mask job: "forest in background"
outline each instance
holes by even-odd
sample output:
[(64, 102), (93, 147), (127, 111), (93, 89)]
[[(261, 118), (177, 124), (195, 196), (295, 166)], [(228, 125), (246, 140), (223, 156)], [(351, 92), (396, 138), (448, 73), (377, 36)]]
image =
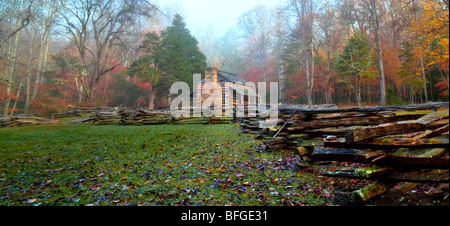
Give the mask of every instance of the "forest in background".
[(387, 105), (449, 100), (449, 4), (448, 0), (345, 0), (341, 1), (321, 0), (282, 0), (276, 8), (260, 5), (242, 14), (236, 27), (220, 35), (206, 31), (194, 37), (184, 23), (183, 17), (174, 12), (167, 12), (146, 0), (5, 0), (0, 2), (0, 114), (35, 113), (48, 114), (64, 111), (73, 106), (98, 106), (102, 105), (157, 108), (167, 106), (168, 90), (173, 81), (184, 81), (192, 85), (192, 73), (204, 73), (206, 66), (215, 66), (221, 70), (237, 74), (248, 81), (279, 82), (281, 104), (336, 104), (340, 106), (361, 105)]

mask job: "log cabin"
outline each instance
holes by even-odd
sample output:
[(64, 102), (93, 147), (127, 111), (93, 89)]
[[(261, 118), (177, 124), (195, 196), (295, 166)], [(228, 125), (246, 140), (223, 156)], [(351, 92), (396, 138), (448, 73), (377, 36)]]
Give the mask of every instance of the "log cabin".
[(192, 98), (194, 106), (203, 106), (205, 100), (211, 97), (214, 93), (211, 89), (210, 93), (205, 93), (205, 84), (210, 83), (216, 84), (215, 91), (218, 95), (215, 96), (217, 102), (221, 107), (228, 106), (232, 108), (236, 108), (240, 103), (246, 106), (249, 104), (256, 104), (261, 103), (262, 99), (257, 93), (255, 88), (249, 85), (245, 80), (234, 74), (218, 70), (218, 69), (214, 67), (210, 67), (206, 69), (205, 78), (198, 84), (196, 93), (192, 95)]

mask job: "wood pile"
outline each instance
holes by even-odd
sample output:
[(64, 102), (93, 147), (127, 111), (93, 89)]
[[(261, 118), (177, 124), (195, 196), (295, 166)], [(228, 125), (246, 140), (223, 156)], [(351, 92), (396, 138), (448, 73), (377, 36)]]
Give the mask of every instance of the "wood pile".
[(0, 117), (0, 127), (7, 127), (11, 126), (11, 116), (2, 116), (4, 117)]
[(54, 120), (38, 117), (31, 115), (21, 115), (17, 116), (0, 116), (0, 127), (19, 127), (24, 126), (41, 125), (45, 125), (58, 124), (60, 120)]
[[(448, 102), (431, 104), (360, 108), (316, 108), (280, 107), (278, 125), (269, 129), (261, 129), (256, 125), (260, 122), (269, 119), (255, 118), (246, 118), (241, 121), (242, 131), (256, 134), (271, 149), (295, 149), (300, 156), (297, 166), (301, 168), (320, 169), (322, 175), (332, 177), (344, 177), (362, 179), (373, 181), (370, 185), (355, 191), (334, 193), (337, 204), (353, 204), (363, 202), (392, 188), (394, 183), (402, 182), (425, 183), (449, 183), (449, 117)], [(405, 111), (428, 110), (434, 110), (428, 114)]]
[[(202, 115), (202, 117), (182, 117), (174, 118), (168, 109), (160, 110), (154, 110), (142, 109), (119, 107), (104, 109), (102, 109), (95, 112), (89, 117), (72, 120), (70, 124), (87, 123), (92, 123), (98, 125), (142, 125), (165, 124), (171, 123), (176, 124), (219, 124), (230, 123), (234, 118), (228, 118), (206, 117)], [(192, 112), (192, 109), (185, 110)]]
[(52, 118), (56, 118), (73, 117), (78, 117), (83, 115), (79, 112), (75, 110), (71, 110), (67, 112), (58, 113), (54, 113), (52, 114)]
[(120, 124), (125, 125), (144, 125), (161, 124), (172, 123), (172, 116), (168, 110), (159, 110), (137, 109), (121, 108), (118, 113), (120, 116)]
[(86, 123), (92, 123), (96, 125), (140, 125), (163, 124), (172, 122), (172, 118), (169, 111), (165, 110), (157, 110), (153, 111), (146, 109), (141, 109), (118, 107), (114, 107), (116, 108), (101, 109), (95, 112), (89, 117), (77, 119), (70, 121), (71, 124)]
[(99, 111), (94, 113), (95, 121), (94, 119), (94, 124), (99, 125), (118, 125), (120, 121), (120, 117), (118, 113), (117, 108), (112, 108), (105, 111)]
[[(200, 117), (175, 117), (173, 118), (174, 122), (174, 124), (228, 124), (234, 122), (234, 116), (229, 117), (225, 117), (225, 111), (227, 110), (231, 110), (232, 112), (232, 109), (221, 108), (219, 109), (215, 109), (221, 112), (223, 117), (216, 117), (214, 116), (210, 117), (206, 117), (204, 113), (207, 109), (198, 109), (201, 113), (200, 112)], [(194, 115), (194, 111), (195, 109), (196, 108), (192, 107), (191, 108), (183, 109), (179, 111), (179, 113), (188, 114), (192, 116)], [(211, 115), (212, 113), (212, 109), (207, 110), (211, 110)]]
[(53, 113), (51, 117), (54, 118), (74, 117), (80, 117), (84, 114), (92, 114), (98, 112), (105, 112), (110, 111), (111, 108), (109, 107), (99, 106), (101, 107), (94, 107), (90, 108), (86, 107), (77, 107), (70, 110), (66, 112), (54, 113)]

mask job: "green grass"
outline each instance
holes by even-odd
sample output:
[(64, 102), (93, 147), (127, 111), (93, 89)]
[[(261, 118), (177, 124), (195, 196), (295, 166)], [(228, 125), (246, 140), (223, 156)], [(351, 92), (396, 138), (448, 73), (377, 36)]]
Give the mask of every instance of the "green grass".
[(250, 135), (240, 134), (238, 125), (174, 125), (130, 126), (58, 125), (0, 129), (0, 205), (160, 205), (164, 206), (181, 205), (223, 206), (228, 205), (252, 206), (259, 205), (329, 205), (330, 190), (332, 186), (323, 178), (311, 173), (296, 173), (292, 169), (296, 156), (286, 151), (265, 152), (259, 148), (260, 142)]

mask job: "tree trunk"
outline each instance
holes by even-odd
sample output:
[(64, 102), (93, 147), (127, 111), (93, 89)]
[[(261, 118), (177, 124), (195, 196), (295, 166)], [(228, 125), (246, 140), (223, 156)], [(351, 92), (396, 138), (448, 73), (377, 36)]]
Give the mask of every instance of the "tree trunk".
[(311, 96), (309, 105), (312, 106), (314, 102), (313, 97), (314, 80), (315, 66), (314, 55), (312, 51), (312, 39), (311, 42), (311, 51), (310, 49), (311, 55), (311, 73), (310, 77), (311, 81), (310, 80), (309, 94), (310, 92), (309, 96)]
[(81, 84), (78, 83), (80, 82), (78, 82), (80, 78), (77, 76), (76, 75), (75, 82), (78, 94), (78, 101), (80, 104), (83, 100), (83, 93), (82, 89), (83, 91)]
[(368, 92), (367, 96), (368, 98), (367, 100), (370, 105), (372, 104), (372, 101), (371, 92), (369, 80), (367, 78), (366, 82), (367, 86), (367, 94)]
[(149, 102), (148, 109), (150, 110), (154, 110), (154, 102), (156, 94), (156, 91), (153, 91), (153, 87), (152, 89), (149, 93)]
[(31, 98), (31, 100), (34, 100), (37, 96), (39, 88), (39, 84), (41, 83), (41, 79), (42, 73), (44, 69), (46, 58), (48, 47), (48, 37), (49, 35), (47, 31), (45, 30), (42, 34), (41, 36), (40, 51), (39, 59), (36, 76), (34, 84), (33, 92)]
[(326, 104), (332, 104), (333, 102), (332, 93), (331, 95), (331, 90), (328, 86), (330, 85), (332, 69), (331, 71), (331, 61), (330, 63), (331, 57), (330, 58), (331, 53), (329, 52), (327, 52), (327, 71), (328, 69), (326, 76), (326, 80), (324, 85), (326, 88), (325, 94), (326, 98)]
[(361, 95), (361, 77), (359, 74), (357, 77), (357, 82), (356, 86), (357, 84), (356, 91), (356, 96), (357, 102), (359, 107), (361, 107), (361, 100), (362, 102)]
[(15, 71), (17, 56), (17, 49), (19, 38), (19, 37), (21, 33), (20, 31), (16, 33), (16, 36), (13, 43), (11, 40), (11, 44), (9, 58), (10, 60), (8, 68), (8, 82), (6, 91), (7, 96), (4, 109), (4, 115), (7, 115), (9, 110), (9, 106), (11, 101), (11, 95), (13, 83), (13, 79)]
[(279, 99), (280, 103), (283, 103), (284, 101), (283, 95), (284, 85), (284, 74), (283, 76), (284, 70), (283, 65), (283, 61), (280, 56), (279, 63), (278, 73), (279, 77), (278, 81), (279, 83)]
[(36, 31), (36, 27), (34, 24), (31, 31), (31, 38), (29, 46), (29, 54), (27, 62), (26, 71), (26, 97), (24, 109), (24, 113), (27, 114), (28, 114), (30, 110), (29, 108), (31, 101), (31, 70), (32, 64), (31, 66), (33, 55), (33, 50), (34, 50), (33, 46), (35, 41)]
[(306, 68), (305, 70), (306, 74), (306, 91), (307, 99), (307, 103), (310, 107), (312, 105), (311, 94), (309, 91), (310, 83), (310, 75), (309, 66), (309, 62), (308, 55), (305, 60), (305, 64)]
[(423, 82), (423, 88), (425, 100), (425, 102), (428, 102), (427, 85), (427, 81), (425, 73), (424, 64), (422, 55), (420, 56), (421, 70)]
[(12, 117), (16, 108), (17, 104), (19, 98), (23, 83), (23, 81), (21, 81), (19, 85), (19, 87), (16, 95), (16, 99), (15, 99), (13, 107), (11, 113), (11, 115)]
[(31, 98), (31, 101), (35, 99), (37, 96), (39, 88), (39, 84), (42, 84), (44, 81), (44, 77), (42, 76), (43, 72), (45, 69), (47, 61), (48, 48), (50, 32), (55, 12), (54, 5), (53, 7), (54, 2), (51, 2), (52, 6), (48, 6), (49, 10), (48, 14), (43, 20), (42, 27), (43, 25), (44, 30), (41, 36), (40, 51), (39, 60), (36, 77), (35, 79), (35, 83), (33, 91)]
[(371, 0), (372, 10), (373, 15), (375, 24), (375, 37), (376, 47), (378, 62), (379, 77), (380, 83), (380, 105), (382, 106), (386, 106), (386, 96), (385, 79), (383, 61), (382, 57), (382, 53), (381, 40), (379, 32), (380, 32), (379, 27), (379, 17), (376, 6), (376, 0)]

